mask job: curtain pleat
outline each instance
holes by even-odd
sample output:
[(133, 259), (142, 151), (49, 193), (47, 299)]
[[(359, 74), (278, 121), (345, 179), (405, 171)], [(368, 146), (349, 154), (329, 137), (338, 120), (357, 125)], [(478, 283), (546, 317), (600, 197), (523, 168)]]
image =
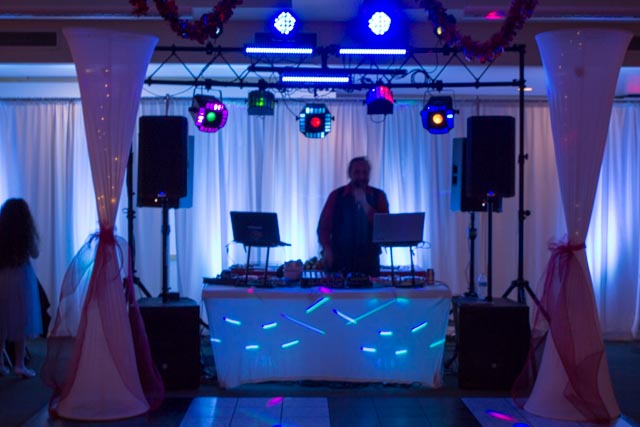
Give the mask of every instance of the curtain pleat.
[[(301, 101), (277, 102), (274, 116), (258, 117), (247, 115), (245, 100), (225, 100), (231, 114), (225, 128), (214, 134), (197, 132), (187, 112), (191, 99), (143, 99), (137, 115), (186, 115), (189, 119), (189, 134), (194, 137), (193, 208), (170, 210), (172, 253), (178, 254), (170, 287), (199, 302), (203, 277), (215, 276), (230, 265), (245, 263), (246, 253), (233, 242), (228, 211), (235, 209), (274, 211), (279, 215), (281, 238), (293, 246), (271, 250), (270, 259), (274, 263), (320, 255), (315, 229), (322, 205), (331, 190), (347, 181), (346, 164), (352, 156), (367, 155), (373, 164), (371, 183), (387, 191), (392, 212), (426, 211), (425, 239), (429, 244), (415, 250), (416, 265), (434, 268), (437, 279), (447, 282), (455, 295), (467, 290), (469, 257), (468, 238), (469, 214), (450, 211), (452, 138), (465, 135), (466, 118), (474, 114), (519, 116), (516, 101), (458, 101), (455, 127), (450, 134), (435, 136), (423, 130), (420, 119), (421, 102), (397, 102), (394, 113), (383, 121), (378, 116), (368, 116), (362, 102), (325, 101), (335, 119), (332, 130), (326, 139), (308, 139), (299, 133), (295, 117), (305, 103)], [(98, 228), (80, 101), (45, 100), (19, 101), (0, 100), (0, 199), (23, 196), (33, 208), (44, 249), (34, 266), (52, 303), (56, 305), (64, 270), (90, 233)], [(629, 339), (640, 336), (640, 257), (638, 245), (640, 202), (636, 196), (640, 175), (639, 133), (640, 103), (615, 102), (586, 246), (604, 338)], [(532, 212), (525, 222), (524, 275), (538, 295), (542, 290), (539, 285), (549, 257), (546, 242), (566, 231), (555, 161), (548, 104), (541, 101), (527, 101), (525, 112), (525, 208)], [(135, 207), (136, 274), (155, 297), (161, 291), (161, 209)], [(500, 296), (517, 276), (517, 198), (505, 199), (502, 213), (493, 215), (494, 296)], [(475, 242), (476, 274), (485, 270), (487, 251), (486, 214), (476, 214), (478, 237)], [(48, 182), (58, 180), (67, 191), (54, 193), (42, 191), (33, 180)], [(126, 238), (126, 216), (119, 213), (114, 229)], [(396, 249), (393, 262), (408, 263), (408, 255)], [(252, 251), (252, 262), (264, 262), (265, 252)], [(134, 131), (134, 169), (137, 169), (137, 127)], [(126, 193), (122, 193), (118, 213), (126, 209)], [(389, 265), (389, 254), (383, 253), (381, 263)], [(32, 118), (37, 116), (40, 126), (34, 128)]]

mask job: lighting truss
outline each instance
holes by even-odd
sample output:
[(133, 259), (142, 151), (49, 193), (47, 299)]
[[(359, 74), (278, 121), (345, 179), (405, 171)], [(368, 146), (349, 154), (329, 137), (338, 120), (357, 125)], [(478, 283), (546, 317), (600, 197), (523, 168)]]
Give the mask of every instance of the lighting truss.
[[(440, 90), (467, 87), (514, 87), (522, 90), (525, 86), (523, 64), (520, 78), (507, 81), (486, 81), (485, 73), (494, 63), (484, 63), (480, 73), (471, 71), (463, 52), (454, 48), (424, 48), (416, 47), (385, 49), (378, 48), (326, 46), (310, 47), (307, 43), (303, 45), (268, 43), (259, 46), (255, 44), (242, 47), (228, 47), (214, 46), (210, 43), (203, 47), (156, 46), (156, 52), (169, 52), (169, 57), (158, 66), (144, 82), (149, 85), (158, 84), (198, 86), (209, 89), (215, 87), (257, 88), (281, 90), (296, 88), (322, 87), (323, 89), (368, 90), (375, 87), (381, 79), (389, 89), (404, 88)], [(154, 77), (162, 67), (172, 62), (178, 62), (188, 71), (190, 78), (172, 79), (162, 79)], [(201, 52), (212, 57), (200, 72), (192, 72), (189, 65), (180, 56), (181, 52)], [(452, 82), (443, 80), (447, 67), (456, 61), (468, 72), (469, 78), (464, 81)], [(217, 61), (227, 66), (232, 71), (233, 77), (216, 79), (204, 78), (205, 70)], [(525, 45), (516, 45), (505, 48), (505, 52), (519, 53), (520, 63), (524, 63)], [(251, 58), (251, 63), (238, 68), (231, 64), (239, 61), (226, 56), (243, 55)], [(445, 60), (439, 63), (437, 67), (422, 65), (422, 58), (431, 58), (440, 54)], [(351, 55), (367, 56), (367, 60), (351, 63), (345, 59)], [(341, 67), (334, 67), (330, 57), (345, 58)], [(388, 65), (391, 57), (402, 57), (402, 62), (395, 66)], [(310, 75), (329, 75), (318, 83)], [(287, 75), (292, 76), (294, 72), (302, 76), (295, 83), (292, 77), (282, 78)], [(296, 66), (279, 66), (287, 61)], [(292, 55), (289, 61), (286, 51)], [(411, 75), (411, 79), (399, 79)]]

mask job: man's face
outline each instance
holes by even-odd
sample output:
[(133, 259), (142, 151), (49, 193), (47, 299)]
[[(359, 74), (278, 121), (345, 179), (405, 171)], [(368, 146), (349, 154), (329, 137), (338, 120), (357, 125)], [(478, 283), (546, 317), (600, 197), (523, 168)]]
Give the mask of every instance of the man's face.
[(367, 186), (369, 181), (369, 174), (370, 172), (368, 163), (365, 161), (356, 161), (352, 166), (349, 176), (352, 184), (356, 187), (363, 188)]

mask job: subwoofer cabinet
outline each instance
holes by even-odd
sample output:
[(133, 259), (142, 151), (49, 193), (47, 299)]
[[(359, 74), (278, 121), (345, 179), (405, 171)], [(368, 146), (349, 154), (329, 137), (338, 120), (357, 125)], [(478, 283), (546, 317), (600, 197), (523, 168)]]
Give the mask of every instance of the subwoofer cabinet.
[(199, 387), (200, 381), (200, 359), (199, 306), (193, 299), (183, 298), (163, 302), (161, 298), (143, 298), (138, 301), (150, 346), (152, 358), (162, 377), (166, 389), (172, 390), (179, 389), (194, 389)]
[(509, 390), (520, 372), (528, 356), (530, 340), (529, 310), (527, 305), (504, 298), (494, 298), (491, 302), (470, 298), (453, 298), (454, 317), (456, 325), (456, 343), (458, 358), (458, 381), (461, 389)]

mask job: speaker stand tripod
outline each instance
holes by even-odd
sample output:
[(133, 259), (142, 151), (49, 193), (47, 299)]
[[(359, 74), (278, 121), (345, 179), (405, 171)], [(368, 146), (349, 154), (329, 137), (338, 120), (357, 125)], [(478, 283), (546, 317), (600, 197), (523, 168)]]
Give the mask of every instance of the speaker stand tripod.
[(468, 291), (464, 295), (465, 297), (472, 298), (477, 298), (477, 293), (475, 287), (474, 265), (475, 263), (475, 240), (477, 236), (477, 230), (475, 227), (475, 212), (471, 210), (470, 215), (470, 222), (468, 230), (469, 250), (470, 267), (469, 268), (469, 276)]
[(492, 295), (492, 216), (496, 197), (494, 193), (489, 193), (487, 196), (487, 214), (488, 212), (487, 221), (488, 244), (487, 263), (487, 295), (485, 299), (486, 301), (490, 302), (493, 300)]

